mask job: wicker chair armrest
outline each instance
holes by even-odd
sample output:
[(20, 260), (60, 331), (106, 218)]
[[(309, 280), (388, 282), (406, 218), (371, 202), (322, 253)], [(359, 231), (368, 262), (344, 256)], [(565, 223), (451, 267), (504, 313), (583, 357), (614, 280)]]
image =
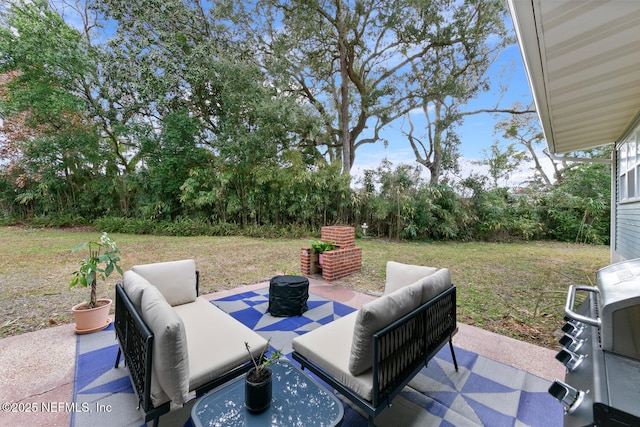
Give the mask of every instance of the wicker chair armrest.
[(456, 315), (456, 288), (453, 286), (431, 300), (374, 334), (373, 339), (374, 350), (372, 367), (373, 371), (373, 387), (372, 404), (377, 406), (386, 401), (390, 402), (401, 390), (451, 338), (457, 332)]
[(121, 285), (116, 284), (116, 297), (115, 320), (114, 325), (116, 336), (119, 341), (132, 382), (139, 400), (139, 405), (146, 411), (153, 407), (150, 396), (152, 364), (152, 353), (154, 336), (136, 309)]

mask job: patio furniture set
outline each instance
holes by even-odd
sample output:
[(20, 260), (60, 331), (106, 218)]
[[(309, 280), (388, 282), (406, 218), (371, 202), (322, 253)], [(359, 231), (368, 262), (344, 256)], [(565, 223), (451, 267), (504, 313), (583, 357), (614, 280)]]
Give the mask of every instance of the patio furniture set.
[[(196, 397), (191, 414), (194, 425), (214, 425), (229, 414), (230, 406), (236, 414), (237, 425), (258, 425), (262, 420), (293, 419), (306, 420), (305, 425), (341, 425), (344, 405), (334, 394), (305, 373), (306, 368), (359, 407), (369, 419), (369, 425), (374, 425), (374, 420), (443, 346), (449, 343), (454, 366), (458, 369), (451, 338), (456, 332), (456, 288), (451, 283), (449, 270), (389, 262), (387, 266), (385, 291), (383, 295), (352, 313), (295, 338), (292, 342), (292, 357), (301, 367), (283, 359), (274, 365), (273, 404), (262, 414), (249, 413), (244, 407), (242, 375), (250, 370), (253, 364), (245, 346), (246, 341), (252, 350), (251, 357), (258, 358), (268, 341), (197, 293), (199, 276), (193, 259), (135, 266), (124, 274), (123, 283), (116, 286), (116, 307), (114, 327), (119, 344), (116, 368), (123, 354), (145, 423), (152, 420), (156, 426), (162, 415)], [(270, 286), (269, 313), (278, 316), (301, 315), (307, 308), (304, 288), (298, 276), (276, 276)], [(289, 288), (295, 304), (287, 306)]]

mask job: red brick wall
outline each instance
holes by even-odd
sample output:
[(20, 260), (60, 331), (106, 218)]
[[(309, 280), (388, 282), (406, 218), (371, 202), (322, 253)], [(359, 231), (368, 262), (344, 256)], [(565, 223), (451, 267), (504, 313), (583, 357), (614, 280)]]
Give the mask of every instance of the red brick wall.
[(310, 248), (306, 248), (302, 247), (301, 250), (301, 270), (302, 274), (306, 276), (310, 276), (320, 271), (318, 264), (318, 254), (314, 254)]
[(310, 267), (310, 252), (311, 252), (309, 248), (301, 248), (300, 265), (301, 263), (301, 273), (306, 276), (310, 275), (311, 274)]
[(325, 252), (323, 261), (322, 276), (323, 280), (330, 281), (336, 280), (354, 273), (360, 271), (362, 264), (362, 248), (353, 246), (349, 248)]
[(321, 240), (324, 242), (334, 242), (342, 248), (346, 248), (355, 246), (355, 228), (346, 226), (327, 226), (321, 228)]

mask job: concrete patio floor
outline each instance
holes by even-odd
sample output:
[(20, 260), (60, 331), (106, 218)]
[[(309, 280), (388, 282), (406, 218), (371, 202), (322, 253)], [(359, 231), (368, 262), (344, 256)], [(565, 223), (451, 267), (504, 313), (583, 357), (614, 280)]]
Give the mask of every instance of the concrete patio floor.
[[(0, 402), (3, 406), (0, 416), (0, 426), (68, 426), (70, 418), (69, 406), (72, 401), (76, 345), (75, 325), (69, 324), (11, 337), (0, 340)], [(476, 327), (458, 323), (459, 331), (453, 339), (454, 345), (529, 372), (535, 375), (552, 381), (556, 378), (564, 379), (565, 368), (555, 359), (556, 351), (544, 348), (486, 331)], [(376, 297), (329, 284), (320, 280), (310, 279), (310, 292), (342, 303), (357, 308)], [(269, 286), (266, 282), (205, 295), (208, 300)]]

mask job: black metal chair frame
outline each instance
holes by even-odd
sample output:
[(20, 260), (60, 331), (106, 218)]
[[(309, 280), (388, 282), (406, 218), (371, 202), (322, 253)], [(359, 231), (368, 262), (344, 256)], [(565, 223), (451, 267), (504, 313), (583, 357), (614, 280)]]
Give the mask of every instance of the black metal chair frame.
[[(138, 399), (138, 410), (142, 410), (145, 423), (153, 421), (155, 426), (159, 426), (159, 418), (170, 411), (171, 405), (170, 401), (155, 408), (150, 398), (153, 347), (154, 335), (144, 321), (121, 285), (117, 283), (116, 288), (114, 327), (119, 346), (115, 364), (116, 369), (119, 365), (123, 354), (125, 363), (128, 368), (130, 378)], [(196, 397), (200, 397), (209, 391), (249, 371), (253, 366), (253, 362), (248, 362), (225, 374), (210, 381), (195, 390)], [(196, 272), (196, 295), (199, 295), (199, 272)]]
[(456, 288), (453, 286), (437, 296), (373, 335), (373, 388), (371, 401), (365, 399), (339, 381), (311, 360), (295, 352), (291, 356), (300, 363), (303, 369), (308, 369), (362, 409), (368, 416), (369, 426), (374, 426), (374, 420), (392, 401), (420, 370), (427, 366), (430, 359), (448, 342), (456, 372), (459, 370), (452, 342), (453, 335), (457, 332), (456, 313)]

